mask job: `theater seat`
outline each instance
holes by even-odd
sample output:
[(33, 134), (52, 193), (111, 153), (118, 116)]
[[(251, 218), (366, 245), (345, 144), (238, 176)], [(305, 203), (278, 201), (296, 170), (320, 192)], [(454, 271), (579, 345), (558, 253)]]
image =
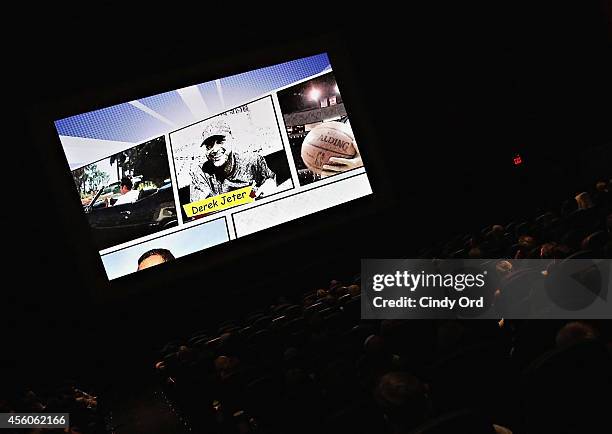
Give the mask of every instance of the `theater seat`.
[(288, 333), (294, 333), (302, 330), (305, 328), (306, 324), (304, 319), (300, 317), (301, 318), (296, 318), (289, 321), (283, 325), (283, 329)]
[(323, 303), (319, 302), (305, 308), (303, 312), (304, 319), (305, 318), (309, 318), (314, 315), (314, 313), (318, 312), (326, 308), (326, 307)]
[(578, 259), (597, 259), (598, 255), (593, 251), (589, 250), (581, 250), (567, 257), (564, 261), (564, 262), (569, 260)]
[(534, 291), (538, 291), (542, 290), (544, 277), (540, 270), (526, 269), (514, 273), (507, 279), (501, 281), (501, 296), (496, 300), (495, 309), (502, 314), (511, 311), (514, 315), (519, 314), (527, 316), (531, 314), (531, 295)]
[(338, 298), (338, 304), (341, 305), (345, 304), (347, 301), (351, 300), (352, 297), (351, 294), (345, 294)]
[(445, 414), (433, 419), (410, 432), (410, 434), (455, 434), (459, 433), (480, 434), (495, 434), (495, 430), (492, 422), (482, 415), (476, 412), (469, 410), (462, 410)]
[(601, 427), (609, 425), (609, 393), (612, 387), (612, 358), (604, 345), (596, 340), (589, 340), (549, 351), (532, 363), (523, 373), (521, 394), (524, 398), (526, 415), (525, 421), (528, 432), (541, 433), (553, 432), (558, 433), (595, 433), (604, 432)]
[(268, 316), (264, 316), (257, 319), (257, 320), (252, 323), (253, 328), (259, 330), (261, 330), (267, 328), (272, 322), (272, 318)]
[[(433, 392), (434, 407), (439, 411), (444, 412), (457, 411), (466, 407), (486, 410), (489, 414), (496, 416), (495, 412), (503, 408), (503, 412), (511, 408), (512, 403), (508, 401), (512, 395), (512, 390), (515, 379), (514, 371), (508, 356), (508, 346), (497, 339), (477, 343), (460, 349), (438, 360), (431, 368), (431, 385)], [(504, 372), (504, 376), (499, 376), (498, 372)], [(507, 406), (500, 405), (503, 401)], [(503, 417), (504, 413), (497, 416)]]
[(295, 305), (291, 305), (293, 306), (290, 306), (284, 310), (284, 316), (288, 318), (296, 318), (302, 315), (302, 310), (301, 306)]

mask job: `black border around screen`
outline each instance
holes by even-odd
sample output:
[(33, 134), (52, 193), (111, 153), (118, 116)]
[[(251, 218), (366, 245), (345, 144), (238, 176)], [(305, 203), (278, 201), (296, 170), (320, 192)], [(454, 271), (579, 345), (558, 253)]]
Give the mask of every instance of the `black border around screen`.
[[(92, 301), (96, 303), (114, 302), (149, 290), (158, 291), (186, 278), (213, 272), (218, 268), (229, 263), (251, 257), (265, 257), (274, 262), (275, 255), (285, 254), (274, 250), (274, 246), (306, 240), (310, 234), (335, 228), (349, 216), (362, 218), (390, 207), (394, 202), (395, 193), (386, 176), (382, 149), (368, 119), (368, 109), (362, 104), (359, 94), (360, 84), (351, 73), (363, 59), (351, 59), (342, 36), (333, 32), (313, 38), (279, 42), (262, 46), (260, 50), (223, 59), (209, 59), (188, 69), (174, 70), (169, 66), (166, 73), (144, 78), (136, 82), (107, 89), (96, 89), (86, 94), (70, 96), (63, 100), (36, 107), (30, 112), (29, 121), (30, 131), (35, 147), (46, 163), (47, 176), (54, 186), (57, 212), (68, 227), (69, 242), (74, 248), (73, 260), (82, 284), (88, 288)], [(74, 184), (69, 166), (54, 125), (54, 120), (223, 77), (309, 56), (327, 52), (339, 86), (342, 90), (346, 109), (359, 142), (363, 160), (373, 193), (351, 201), (191, 254), (176, 261), (108, 281), (98, 250), (94, 246), (91, 232)]]

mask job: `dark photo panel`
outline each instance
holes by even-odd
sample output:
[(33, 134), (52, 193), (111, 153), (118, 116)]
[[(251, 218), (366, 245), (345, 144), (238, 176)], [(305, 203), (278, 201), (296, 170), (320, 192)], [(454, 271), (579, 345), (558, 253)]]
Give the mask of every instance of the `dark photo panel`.
[(139, 238), (177, 225), (176, 210), (166, 148), (165, 138), (162, 136), (71, 171), (81, 199), (82, 205), (92, 231), (95, 245), (101, 250)]

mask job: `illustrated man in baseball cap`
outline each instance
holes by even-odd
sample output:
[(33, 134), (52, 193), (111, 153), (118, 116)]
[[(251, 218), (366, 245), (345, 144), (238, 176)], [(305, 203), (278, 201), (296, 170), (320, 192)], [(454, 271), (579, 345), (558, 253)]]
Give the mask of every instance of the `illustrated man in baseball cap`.
[(203, 128), (201, 148), (206, 159), (203, 165), (195, 168), (191, 173), (192, 181), (190, 187), (190, 201), (193, 202), (249, 186), (253, 187), (256, 197), (267, 195), (276, 190), (276, 175), (268, 166), (262, 155), (255, 153), (240, 153), (235, 151), (236, 140), (232, 134), (232, 130), (222, 114), (219, 118), (209, 121)]

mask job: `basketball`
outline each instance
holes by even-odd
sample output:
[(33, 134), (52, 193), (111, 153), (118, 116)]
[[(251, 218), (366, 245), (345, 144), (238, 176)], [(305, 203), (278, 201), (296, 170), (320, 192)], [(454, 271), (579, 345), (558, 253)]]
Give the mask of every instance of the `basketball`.
[(354, 146), (355, 140), (350, 126), (340, 122), (333, 121), (320, 124), (313, 128), (306, 136), (303, 141), (301, 149), (301, 157), (306, 166), (313, 172), (317, 174), (321, 174), (323, 165), (327, 165), (331, 157), (352, 158), (356, 156), (356, 150)]

